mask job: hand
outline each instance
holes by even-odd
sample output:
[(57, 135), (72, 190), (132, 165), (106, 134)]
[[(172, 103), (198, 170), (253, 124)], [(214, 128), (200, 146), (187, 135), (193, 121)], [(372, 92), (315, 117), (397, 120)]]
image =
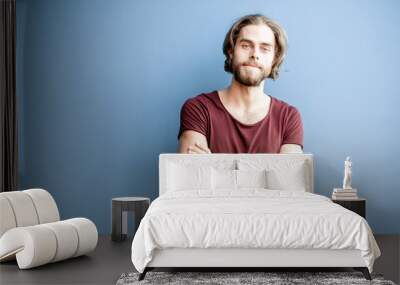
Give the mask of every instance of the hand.
[(187, 150), (187, 153), (192, 154), (207, 154), (211, 153), (210, 149), (206, 147), (199, 145), (201, 144), (195, 143), (194, 145), (190, 145)]

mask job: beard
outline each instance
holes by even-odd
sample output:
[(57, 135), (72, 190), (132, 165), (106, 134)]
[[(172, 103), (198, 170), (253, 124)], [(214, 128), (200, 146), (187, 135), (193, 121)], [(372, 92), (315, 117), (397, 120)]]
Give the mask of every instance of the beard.
[(256, 70), (251, 72), (248, 70), (243, 70), (247, 68), (242, 65), (245, 63), (240, 63), (240, 64), (232, 62), (232, 69), (234, 77), (234, 79), (243, 85), (250, 87), (256, 87), (260, 85), (262, 81), (268, 77), (269, 76), (269, 72), (264, 69), (265, 68), (259, 67), (257, 72)]

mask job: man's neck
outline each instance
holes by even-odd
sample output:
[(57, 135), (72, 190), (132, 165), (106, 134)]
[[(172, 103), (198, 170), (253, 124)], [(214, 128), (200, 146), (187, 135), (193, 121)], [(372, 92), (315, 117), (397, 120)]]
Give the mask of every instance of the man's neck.
[(243, 108), (248, 110), (256, 107), (265, 102), (264, 91), (264, 80), (259, 86), (253, 87), (249, 87), (239, 83), (234, 79), (232, 79), (232, 83), (226, 90), (227, 97), (226, 98), (229, 102), (231, 104), (239, 108)]

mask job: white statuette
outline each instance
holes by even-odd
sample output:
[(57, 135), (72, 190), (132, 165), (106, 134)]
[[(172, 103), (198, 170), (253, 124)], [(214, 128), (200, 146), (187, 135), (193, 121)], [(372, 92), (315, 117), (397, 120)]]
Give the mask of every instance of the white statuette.
[(352, 189), (351, 185), (352, 179), (352, 163), (349, 156), (348, 156), (345, 161), (344, 164), (344, 174), (343, 185), (343, 189)]

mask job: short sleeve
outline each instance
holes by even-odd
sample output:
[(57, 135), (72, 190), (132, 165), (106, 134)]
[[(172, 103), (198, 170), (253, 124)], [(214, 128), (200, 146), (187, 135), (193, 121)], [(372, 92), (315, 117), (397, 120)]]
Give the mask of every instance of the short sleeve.
[(186, 100), (181, 109), (180, 116), (180, 127), (178, 135), (178, 141), (180, 136), (184, 131), (188, 130), (192, 130), (201, 133), (205, 136), (207, 136), (208, 117), (208, 113), (205, 107), (198, 99), (194, 98), (189, 98), (191, 99)]
[(300, 113), (295, 107), (291, 106), (290, 107), (287, 116), (284, 132), (282, 144), (295, 144), (299, 145), (303, 148), (304, 139), (303, 126), (301, 117)]

